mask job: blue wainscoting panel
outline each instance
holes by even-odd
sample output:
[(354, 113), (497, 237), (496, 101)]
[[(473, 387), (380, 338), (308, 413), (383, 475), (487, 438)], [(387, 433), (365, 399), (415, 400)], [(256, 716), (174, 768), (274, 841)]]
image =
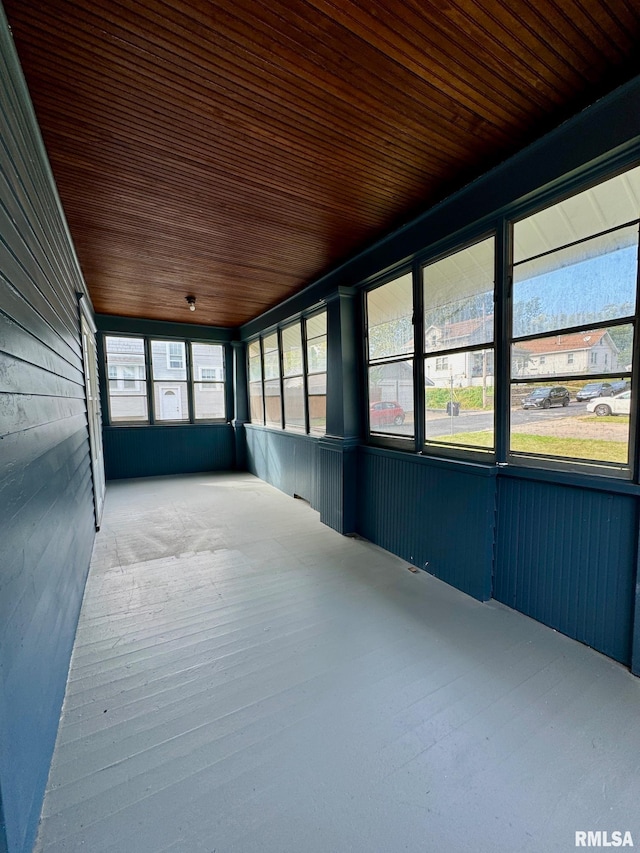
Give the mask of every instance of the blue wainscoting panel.
[(209, 425), (108, 427), (103, 428), (106, 479), (118, 479), (233, 469), (235, 462), (235, 434), (232, 426), (228, 424), (213, 424)]
[(4, 14), (0, 8), (0, 312), (0, 851), (30, 853), (33, 846), (58, 725), (73, 644), (95, 533), (91, 473), (77, 294), (85, 290)]
[(630, 663), (632, 622), (634, 604), (636, 537), (636, 499), (630, 496), (529, 480), (500, 477), (498, 491), (498, 514), (494, 598), (624, 663)]
[(364, 537), (481, 601), (491, 598), (491, 578), (494, 536), (495, 501), (495, 479), (490, 468), (481, 466), (447, 463), (390, 451), (361, 447), (358, 463), (359, 492), (357, 530)]
[(296, 495), (308, 501), (314, 509), (318, 507), (316, 475), (318, 438), (287, 432), (267, 429), (246, 423), (245, 428), (248, 470), (255, 475), (282, 491), (290, 495)]

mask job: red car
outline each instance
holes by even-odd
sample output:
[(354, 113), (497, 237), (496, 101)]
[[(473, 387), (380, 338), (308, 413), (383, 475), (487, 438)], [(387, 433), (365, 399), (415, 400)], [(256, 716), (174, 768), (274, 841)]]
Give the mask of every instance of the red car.
[(370, 426), (373, 427), (391, 424), (400, 425), (404, 423), (405, 417), (405, 413), (401, 406), (395, 401), (383, 401), (372, 403), (370, 407)]

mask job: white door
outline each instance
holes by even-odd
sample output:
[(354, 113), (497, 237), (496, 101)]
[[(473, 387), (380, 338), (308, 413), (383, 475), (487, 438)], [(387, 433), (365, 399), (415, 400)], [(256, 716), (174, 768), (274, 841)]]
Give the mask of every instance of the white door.
[(176, 390), (170, 389), (163, 389), (161, 398), (162, 402), (162, 420), (178, 420), (182, 419), (182, 411), (180, 395)]

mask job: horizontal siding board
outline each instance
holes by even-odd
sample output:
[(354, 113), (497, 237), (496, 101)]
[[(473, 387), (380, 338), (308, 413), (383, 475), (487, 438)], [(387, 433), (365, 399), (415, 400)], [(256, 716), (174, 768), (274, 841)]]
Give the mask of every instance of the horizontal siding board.
[(426, 460), (418, 464), (398, 453), (371, 452), (361, 450), (359, 460), (358, 532), (366, 538), (480, 600), (487, 600), (491, 595), (491, 577), (493, 553), (495, 486), (493, 478), (430, 464)]
[[(0, 169), (0, 196), (3, 200), (3, 204), (15, 227), (16, 233), (20, 235), (20, 240), (6, 241), (21, 248), (21, 256), (29, 259), (29, 264), (49, 283), (62, 279), (67, 272), (65, 263), (52, 255), (50, 242), (43, 233), (38, 214), (33, 208), (20, 182), (9, 183), (4, 172)], [(56, 313), (69, 330), (71, 340), (73, 340), (74, 308), (74, 293), (70, 290), (57, 291), (49, 286), (49, 298)], [(45, 243), (48, 255), (42, 245), (41, 241)]]
[(72, 365), (51, 348), (6, 315), (0, 312), (0, 351), (36, 366), (81, 385), (83, 384), (83, 374), (79, 364)]
[[(50, 472), (57, 477), (50, 476), (48, 470), (41, 473), (54, 485), (46, 485), (24, 499), (20, 509), (11, 521), (21, 539), (22, 546), (11, 550), (1, 547), (0, 554), (5, 569), (2, 586), (6, 593), (0, 606), (0, 635), (7, 651), (2, 660), (5, 674), (10, 673), (16, 656), (29, 645), (34, 611), (39, 611), (46, 623), (46, 615), (41, 609), (50, 605), (50, 599), (42, 599), (38, 592), (43, 582), (51, 583), (53, 590), (62, 589), (65, 566), (56, 561), (56, 552), (66, 553), (72, 547), (69, 538), (75, 532), (63, 523), (64, 514), (70, 503), (82, 500), (91, 506), (90, 482), (87, 476), (89, 461), (82, 448), (78, 448), (61, 469)], [(75, 496), (70, 494), (70, 486), (61, 490), (60, 485), (64, 477), (69, 484), (81, 482), (85, 484)], [(25, 639), (19, 647), (6, 642), (12, 636), (21, 636)], [(29, 521), (21, 523), (21, 517), (29, 516)], [(25, 565), (32, 568), (28, 575), (24, 570)]]
[(0, 447), (4, 464), (0, 468), (0, 501), (5, 487), (10, 491), (14, 488), (18, 477), (23, 478), (25, 470), (32, 464), (38, 464), (41, 457), (45, 456), (53, 449), (63, 444), (66, 440), (75, 435), (82, 435), (82, 431), (86, 426), (86, 415), (79, 414), (74, 417), (52, 422), (26, 430), (22, 430), (3, 437)]
[(32, 849), (59, 718), (70, 658), (95, 533), (90, 462), (76, 291), (84, 291), (83, 277), (77, 264), (37, 126), (3, 12), (0, 7), (0, 529), (0, 786), (7, 845), (11, 853), (27, 853)]
[(24, 567), (29, 566), (34, 558), (38, 559), (51, 540), (51, 532), (44, 522), (50, 509), (55, 503), (62, 486), (66, 490), (68, 480), (75, 482), (77, 489), (88, 477), (89, 455), (82, 441), (81, 433), (76, 433), (61, 444), (23, 468), (18, 481), (13, 484), (6, 482), (0, 496), (3, 502), (10, 496), (9, 510), (2, 515), (12, 532), (12, 537), (4, 537), (0, 543), (0, 557), (3, 567), (3, 587), (7, 592), (0, 605), (0, 610), (5, 616), (16, 606), (9, 593), (16, 576), (21, 576), (26, 584), (30, 582), (29, 574), (23, 574)]
[(82, 413), (86, 413), (86, 405), (83, 399), (67, 397), (57, 397), (33, 396), (17, 394), (0, 394), (0, 436), (10, 435), (16, 432), (29, 429), (55, 421), (73, 417)]
[[(17, 288), (13, 287), (6, 278), (1, 265), (0, 266), (0, 311), (51, 349), (57, 352), (72, 367), (81, 370), (81, 361), (78, 353), (71, 349), (52, 327), (34, 308), (24, 297)], [(2, 248), (0, 240), (0, 253)]]
[(0, 394), (36, 395), (77, 398), (84, 399), (84, 386), (77, 381), (72, 381), (65, 376), (61, 376), (55, 372), (43, 369), (38, 365), (5, 354), (0, 351)]
[(547, 483), (502, 478), (498, 490), (498, 517), (494, 595), (496, 599), (624, 663), (630, 662), (635, 583), (637, 512), (636, 500), (632, 497)]
[[(29, 280), (34, 288), (31, 299), (45, 319), (53, 325), (72, 351), (75, 350), (79, 356), (80, 348), (67, 324), (69, 320), (67, 306), (62, 304), (56, 295), (56, 290), (52, 283), (55, 279), (47, 276), (26, 244), (4, 205), (0, 203), (0, 232), (3, 236), (0, 242), (0, 263), (11, 279), (15, 281), (17, 277)], [(64, 312), (63, 318), (59, 318), (59, 312)]]
[(235, 455), (235, 435), (231, 425), (187, 426), (105, 427), (103, 433), (106, 478), (117, 479), (220, 470), (230, 470), (234, 467)]

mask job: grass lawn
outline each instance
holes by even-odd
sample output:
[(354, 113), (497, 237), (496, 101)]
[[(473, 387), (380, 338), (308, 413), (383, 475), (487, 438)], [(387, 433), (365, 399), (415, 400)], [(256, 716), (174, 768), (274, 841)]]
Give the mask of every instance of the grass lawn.
[[(627, 463), (627, 441), (610, 441), (599, 439), (585, 439), (563, 438), (515, 433), (511, 437), (511, 447), (513, 451), (588, 460), (622, 463)], [(493, 434), (488, 431), (478, 431), (438, 437), (439, 442), (476, 447), (489, 448), (493, 446)], [(598, 422), (606, 418), (597, 418)]]
[(592, 416), (588, 416), (577, 418), (581, 422), (587, 422), (610, 423), (629, 424), (629, 416), (623, 415), (614, 415), (598, 416), (594, 415)]

